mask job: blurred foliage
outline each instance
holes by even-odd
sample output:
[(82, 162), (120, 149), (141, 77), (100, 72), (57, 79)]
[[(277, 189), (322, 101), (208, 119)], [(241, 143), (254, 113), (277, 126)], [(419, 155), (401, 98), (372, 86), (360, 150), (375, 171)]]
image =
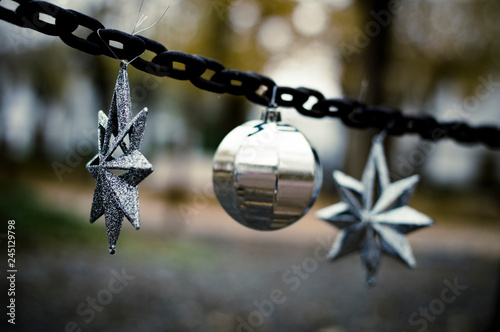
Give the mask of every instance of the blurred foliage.
[[(498, 75), (499, 70), (500, 43), (496, 37), (500, 31), (500, 3), (488, 0), (418, 1), (352, 0), (296, 1), (274, 0), (188, 0), (167, 2), (156, 0), (143, 1), (142, 15), (137, 15), (141, 1), (113, 1), (94, 0), (66, 5), (98, 19), (107, 27), (131, 32), (137, 17), (143, 15), (146, 20), (139, 28), (147, 27), (158, 19), (165, 8), (171, 6), (157, 25), (141, 34), (163, 43), (167, 48), (214, 58), (230, 68), (267, 74), (294, 58), (302, 67), (309, 68), (315, 60), (310, 54), (321, 53), (338, 73), (328, 73), (329, 67), (322, 70), (323, 78), (312, 72), (308, 75), (298, 75), (299, 68), (285, 66), (286, 76), (308, 79), (303, 84), (276, 79), (278, 84), (296, 86), (315, 82), (328, 97), (338, 97), (337, 93), (356, 98), (360, 95), (361, 81), (369, 81), (367, 103), (381, 103), (403, 108), (405, 112), (423, 112), (435, 115), (474, 93), (480, 76)], [(10, 159), (62, 159), (67, 155), (66, 146), (74, 147), (82, 138), (82, 129), (95, 129), (95, 108), (106, 110), (109, 106), (118, 67), (116, 59), (88, 55), (66, 46), (59, 39), (1, 22), (0, 43), (5, 46), (0, 53), (0, 119), (0, 154)], [(190, 83), (150, 76), (131, 68), (129, 72), (135, 111), (147, 105), (151, 109), (147, 137), (144, 146), (146, 153), (169, 153), (174, 155), (213, 151), (228, 132), (247, 119), (247, 113), (253, 106), (242, 97), (212, 94), (193, 87)], [(365, 155), (368, 139), (357, 139), (352, 135), (346, 138), (347, 151), (356, 151), (356, 155)], [(479, 105), (473, 114), (483, 123), (485, 118), (495, 125), (499, 120), (487, 106)], [(13, 123), (24, 133), (26, 145), (13, 143), (7, 123)], [(436, 105), (435, 101), (443, 87), (450, 87), (444, 104)], [(12, 95), (28, 86), (33, 97), (20, 94), (14, 101)], [(357, 157), (345, 165), (351, 168), (362, 164)], [(324, 91), (321, 86), (340, 85), (339, 92), (331, 89)], [(83, 91), (77, 83), (88, 83), (89, 91)], [(32, 100), (32, 104), (20, 105), (19, 100)], [(142, 56), (150, 60), (154, 55), (148, 52)], [(32, 110), (21, 115), (20, 111), (27, 108)], [(19, 153), (24, 147), (27, 153)]]
[[(308, 1), (217, 0), (213, 1), (185, 0), (168, 4), (162, 1), (145, 1), (143, 13), (148, 18), (141, 28), (156, 20), (165, 6), (170, 6), (164, 18), (153, 28), (142, 33), (161, 42), (169, 48), (211, 57), (224, 63), (227, 67), (243, 70), (260, 71), (272, 57), (288, 57), (295, 49), (306, 48), (316, 43), (325, 44), (336, 52), (340, 61), (345, 68), (343, 82), (347, 94), (357, 95), (360, 83), (368, 71), (363, 58), (368, 55), (366, 47), (371, 43), (369, 34), (366, 44), (347, 57), (343, 49), (342, 44), (354, 45), (361, 34), (367, 35), (370, 22), (378, 23), (377, 16), (381, 13), (372, 12), (372, 2), (342, 0)], [(480, 74), (499, 69), (498, 57), (500, 46), (497, 36), (500, 30), (497, 18), (500, 13), (500, 5), (497, 1), (481, 0), (457, 0), (444, 2), (426, 1), (391, 1), (397, 10), (389, 14), (391, 47), (389, 51), (391, 64), (385, 78), (385, 87), (389, 96), (396, 95), (404, 96), (421, 85), (431, 84), (444, 77), (450, 77), (466, 85)], [(9, 61), (9, 75), (28, 76), (40, 93), (57, 97), (64, 85), (64, 78), (77, 62), (70, 58), (78, 56), (78, 63), (89, 56), (80, 57), (57, 39), (39, 35), (35, 32), (21, 33), (16, 26), (0, 36), (7, 47), (1, 55), (3, 61)], [(131, 31), (141, 1), (121, 1), (115, 2), (91, 1), (87, 4), (71, 4), (103, 22), (107, 27)], [(269, 49), (263, 41), (265, 31), (278, 42), (287, 36), (265, 29), (269, 19), (281, 19), (290, 28), (282, 32), (291, 33), (291, 42), (279, 49)], [(90, 75), (111, 76), (117, 70), (115, 61), (105, 61), (100, 66), (88, 58), (83, 66)], [(324, 27), (310, 36), (301, 30), (301, 22), (297, 17), (305, 17), (302, 21), (326, 20)], [(312, 3), (317, 3), (326, 16), (309, 17), (316, 12), (307, 11)], [(40, 37), (44, 42), (34, 42)]]
[(98, 230), (92, 227), (83, 222), (80, 216), (58, 210), (51, 206), (44, 204), (33, 190), (23, 186), (18, 183), (7, 183), (3, 182), (0, 194), (0, 219), (5, 221), (14, 219), (16, 222), (15, 226), (16, 238), (19, 243), (17, 247), (21, 251), (39, 247), (42, 243), (45, 249), (49, 244), (58, 247), (65, 243), (72, 243), (78, 245), (95, 243), (101, 240), (96, 238)]
[[(77, 251), (84, 246), (91, 250), (97, 250), (107, 255), (107, 240), (103, 217), (92, 225), (80, 215), (62, 211), (60, 207), (46, 204), (37, 192), (30, 188), (14, 183), (8, 183), (2, 182), (2, 189), (0, 193), (0, 220), (16, 220), (15, 230), (18, 252), (34, 252), (38, 250), (60, 249), (64, 248)], [(187, 267), (211, 265), (217, 260), (214, 250), (209, 243), (186, 242), (181, 239), (176, 239), (163, 232), (138, 233), (134, 231), (121, 230), (119, 250), (124, 252), (127, 256), (142, 261), (145, 256), (154, 256), (170, 266)], [(124, 226), (128, 226), (128, 220), (124, 219)]]

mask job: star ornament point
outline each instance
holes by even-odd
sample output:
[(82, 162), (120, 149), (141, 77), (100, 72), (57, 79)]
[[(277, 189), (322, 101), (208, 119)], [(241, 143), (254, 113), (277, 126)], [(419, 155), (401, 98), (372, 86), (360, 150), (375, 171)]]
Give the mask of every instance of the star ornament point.
[(140, 228), (139, 202), (137, 185), (153, 172), (153, 167), (140, 151), (142, 144), (148, 111), (146, 107), (132, 119), (131, 114), (131, 104), (130, 91), (126, 66), (122, 63), (108, 117), (103, 111), (98, 112), (98, 154), (88, 162), (87, 168), (96, 182), (90, 217), (91, 224), (104, 215), (109, 245), (109, 253), (114, 254), (116, 250), (116, 245), (122, 225), (125, 216), (136, 229)]
[(333, 178), (342, 201), (318, 211), (316, 217), (328, 222), (340, 230), (328, 254), (328, 258), (332, 260), (356, 251), (360, 251), (361, 258), (366, 270), (366, 277), (368, 285), (373, 285), (375, 281), (375, 274), (380, 263), (382, 253), (389, 254), (412, 268), (417, 265), (410, 245), (405, 236), (408, 233), (423, 227), (432, 225), (434, 221), (429, 217), (406, 205), (407, 204), (419, 179), (418, 174), (391, 183), (389, 179), (389, 173), (385, 159), (381, 135), (374, 139), (371, 151), (361, 180), (357, 180), (339, 171), (333, 171)]

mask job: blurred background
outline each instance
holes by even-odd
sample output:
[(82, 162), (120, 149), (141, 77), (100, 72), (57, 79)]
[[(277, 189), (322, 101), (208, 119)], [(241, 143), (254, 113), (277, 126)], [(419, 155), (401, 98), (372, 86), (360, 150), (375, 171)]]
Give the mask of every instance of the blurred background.
[[(247, 229), (232, 220), (217, 203), (211, 185), (211, 156), (227, 132), (248, 120), (257, 118), (261, 109), (240, 97), (212, 94), (193, 87), (189, 82), (153, 77), (128, 67), (134, 113), (147, 106), (150, 110), (143, 151), (156, 170), (140, 185), (141, 231), (136, 231), (125, 219), (115, 256), (109, 255), (103, 217), (91, 226), (88, 221), (95, 182), (84, 166), (96, 153), (97, 110), (108, 111), (119, 67), (118, 60), (84, 54), (51, 37), (0, 21), (0, 221), (0, 247), (7, 249), (7, 220), (16, 220), (16, 291), (17, 317), (15, 329), (2, 318), (3, 329), (53, 331), (308, 331), (320, 332), (381, 331), (499, 331), (498, 291), (500, 248), (500, 153), (481, 146), (465, 146), (451, 141), (431, 142), (412, 135), (388, 139), (386, 150), (393, 180), (417, 173), (422, 178), (410, 205), (435, 219), (437, 225), (408, 235), (419, 266), (413, 271), (384, 255), (376, 287), (367, 288), (359, 256), (352, 255), (331, 263), (323, 259), (338, 230), (314, 217), (314, 211), (339, 201), (330, 174), (336, 168), (359, 179), (375, 132), (348, 129), (335, 119), (307, 119), (291, 109), (282, 109), (284, 120), (300, 129), (317, 149), (324, 168), (324, 188), (312, 211), (288, 229), (268, 233)], [(329, 98), (361, 96), (370, 104), (385, 104), (403, 109), (406, 114), (430, 114), (441, 120), (463, 120), (469, 123), (500, 126), (500, 3), (490, 0), (417, 1), (307, 0), (260, 0), (170, 1), (145, 0), (141, 12), (146, 19), (141, 28), (154, 24), (165, 8), (170, 7), (160, 23), (141, 34), (161, 42), (166, 48), (214, 58), (229, 68), (258, 72), (270, 76), (281, 86), (316, 88)], [(96, 17), (107, 27), (132, 32), (142, 1), (60, 0), (52, 3)], [(6, 305), (6, 278), (2, 278), (0, 300)], [(0, 0), (0, 6), (13, 9), (16, 3)]]

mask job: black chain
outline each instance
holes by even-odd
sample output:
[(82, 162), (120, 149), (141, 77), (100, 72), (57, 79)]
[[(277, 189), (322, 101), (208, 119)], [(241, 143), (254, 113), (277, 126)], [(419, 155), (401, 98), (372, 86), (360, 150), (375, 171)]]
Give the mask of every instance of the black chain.
[[(166, 47), (155, 41), (142, 36), (129, 34), (119, 30), (107, 29), (98, 20), (73, 10), (68, 10), (44, 1), (12, 0), (20, 4), (14, 12), (0, 5), (0, 19), (19, 26), (32, 29), (48, 35), (57, 36), (69, 46), (92, 55), (100, 55), (132, 61), (131, 65), (140, 70), (156, 76), (164, 76), (180, 80), (188, 80), (198, 88), (215, 93), (226, 93), (245, 96), (251, 102), (265, 106), (270, 104), (275, 82), (270, 78), (256, 73), (227, 69), (218, 61), (197, 55), (193, 55), (177, 51), (168, 51)], [(472, 127), (466, 123), (459, 121), (444, 123), (439, 123), (432, 116), (415, 116), (403, 115), (399, 109), (378, 106), (372, 107), (358, 101), (345, 98), (341, 99), (326, 99), (321, 92), (306, 88), (279, 87), (276, 90), (275, 104), (282, 107), (292, 107), (305, 116), (318, 118), (329, 117), (340, 118), (346, 126), (357, 128), (374, 128), (387, 131), (390, 135), (401, 135), (407, 133), (417, 133), (424, 139), (436, 141), (445, 137), (464, 143), (482, 143), (491, 148), (500, 148), (500, 129), (492, 126)], [(92, 31), (85, 39), (74, 35), (78, 27), (83, 27)], [(145, 60), (140, 57), (147, 50), (157, 55), (150, 61)], [(43, 21), (39, 14), (44, 14), (53, 18), (54, 24)], [(311, 99), (316, 102), (309, 110), (305, 106)], [(111, 41), (122, 44), (122, 49), (110, 45)], [(184, 69), (175, 68), (174, 63), (184, 64)], [(202, 77), (208, 71), (213, 73), (209, 79)]]

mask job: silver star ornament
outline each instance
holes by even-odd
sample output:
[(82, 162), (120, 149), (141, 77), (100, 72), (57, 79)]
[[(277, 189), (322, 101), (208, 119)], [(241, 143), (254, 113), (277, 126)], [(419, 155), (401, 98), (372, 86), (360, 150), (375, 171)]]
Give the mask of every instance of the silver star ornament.
[(146, 107), (132, 119), (131, 114), (131, 103), (130, 90), (127, 71), (127, 63), (122, 60), (108, 117), (102, 110), (98, 112), (98, 154), (87, 164), (87, 168), (96, 182), (90, 217), (90, 223), (94, 222), (104, 214), (110, 253), (114, 255), (124, 216), (126, 217), (136, 229), (140, 228), (139, 202), (137, 185), (153, 171), (153, 167), (140, 151), (143, 139), (148, 112)]
[(382, 143), (384, 136), (380, 134), (374, 138), (370, 154), (362, 176), (361, 182), (339, 171), (333, 171), (333, 178), (342, 201), (317, 212), (317, 218), (324, 220), (340, 229), (328, 255), (331, 260), (359, 250), (363, 264), (366, 269), (366, 280), (369, 285), (374, 285), (376, 272), (383, 252), (395, 257), (410, 267), (414, 267), (416, 263), (411, 247), (404, 234), (433, 224), (433, 220), (427, 216), (406, 205), (412, 194), (419, 179), (418, 174), (391, 183)]

